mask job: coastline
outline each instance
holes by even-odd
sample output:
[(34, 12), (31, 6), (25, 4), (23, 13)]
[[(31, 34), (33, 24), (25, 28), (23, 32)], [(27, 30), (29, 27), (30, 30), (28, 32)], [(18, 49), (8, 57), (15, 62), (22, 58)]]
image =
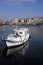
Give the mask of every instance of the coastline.
[(0, 20), (0, 26), (5, 25), (16, 25), (16, 24), (24, 26), (22, 25), (43, 25), (43, 17), (33, 17), (31, 18), (18, 18), (20, 19), (16, 18), (12, 19), (9, 21), (5, 20), (7, 21), (3, 20)]
[[(43, 27), (43, 24), (18, 24), (17, 25), (24, 26), (26, 25), (27, 26), (41, 26), (42, 25)], [(6, 25), (7, 24), (4, 24), (0, 25), (1, 26), (5, 26), (9, 25), (10, 26), (15, 25), (16, 25), (16, 24), (11, 24), (13, 25), (8, 24)]]

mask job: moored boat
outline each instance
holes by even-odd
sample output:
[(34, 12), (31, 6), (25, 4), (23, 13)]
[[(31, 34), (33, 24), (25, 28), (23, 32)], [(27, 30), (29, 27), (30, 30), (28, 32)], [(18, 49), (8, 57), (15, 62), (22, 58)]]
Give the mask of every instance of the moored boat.
[(29, 37), (28, 28), (21, 28), (17, 29), (14, 29), (13, 32), (15, 33), (8, 35), (6, 42), (8, 48), (11, 47), (22, 45), (27, 41), (28, 41)]

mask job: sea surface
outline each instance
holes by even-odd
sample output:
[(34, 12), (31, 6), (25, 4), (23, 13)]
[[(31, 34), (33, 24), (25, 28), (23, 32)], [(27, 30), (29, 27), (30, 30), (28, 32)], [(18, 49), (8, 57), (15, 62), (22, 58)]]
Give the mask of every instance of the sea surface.
[(9, 49), (7, 49), (7, 47), (5, 43), (5, 42), (2, 41), (2, 39), (7, 39), (7, 37), (8, 35), (13, 33), (13, 28), (14, 30), (15, 26), (16, 25), (10, 26), (6, 25), (8, 26), (0, 26), (0, 65), (4, 65), (2, 64), (7, 65), (43, 65), (43, 26), (19, 26), (19, 28), (22, 27), (27, 27), (29, 31), (28, 32), (30, 36), (29, 40), (23, 45), (21, 46)]

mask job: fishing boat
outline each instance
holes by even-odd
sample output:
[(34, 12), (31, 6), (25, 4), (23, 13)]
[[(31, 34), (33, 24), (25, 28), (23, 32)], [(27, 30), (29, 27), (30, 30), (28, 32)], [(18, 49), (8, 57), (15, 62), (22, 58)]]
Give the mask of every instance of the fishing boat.
[(28, 28), (21, 28), (17, 29), (13, 29), (13, 34), (9, 34), (7, 37), (6, 44), (9, 49), (11, 47), (23, 45), (27, 40), (28, 42), (29, 37)]

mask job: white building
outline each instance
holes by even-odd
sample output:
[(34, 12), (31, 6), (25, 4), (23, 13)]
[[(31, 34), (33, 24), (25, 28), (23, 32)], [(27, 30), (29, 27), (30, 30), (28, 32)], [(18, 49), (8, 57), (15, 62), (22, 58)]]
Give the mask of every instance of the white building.
[(14, 19), (15, 23), (18, 23), (18, 18), (16, 18)]

